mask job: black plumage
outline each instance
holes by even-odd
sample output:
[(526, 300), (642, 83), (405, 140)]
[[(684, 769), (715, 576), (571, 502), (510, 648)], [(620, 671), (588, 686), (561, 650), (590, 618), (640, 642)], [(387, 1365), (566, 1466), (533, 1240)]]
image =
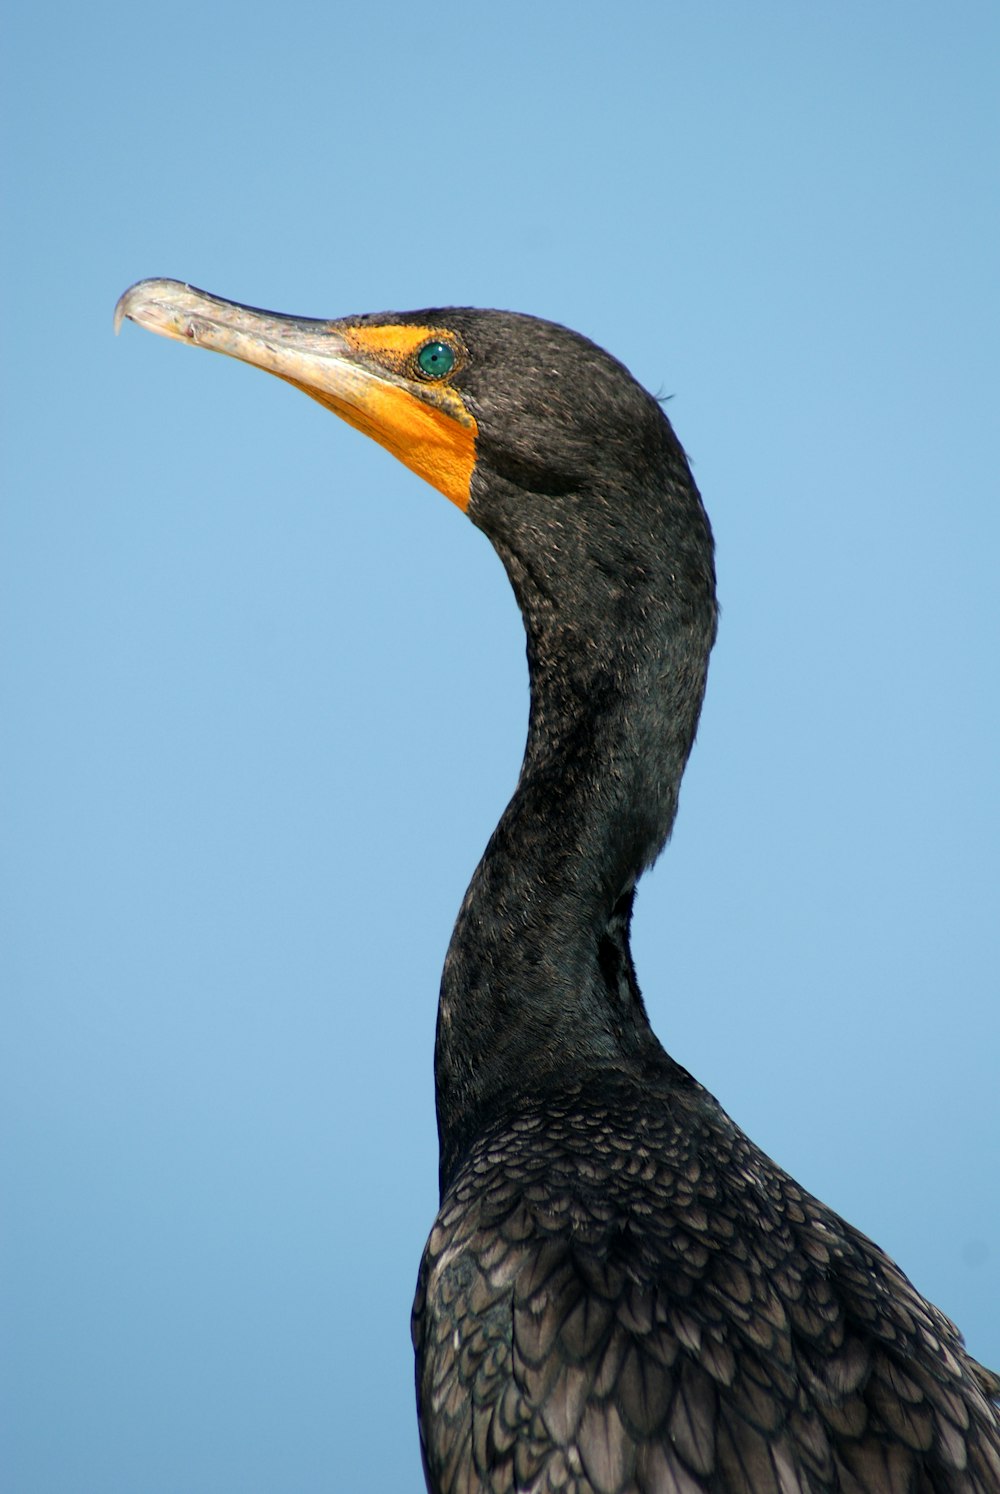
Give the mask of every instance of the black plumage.
[[(668, 838), (701, 704), (716, 618), (711, 532), (684, 455), (660, 406), (610, 356), (565, 328), (507, 313), (447, 310), (308, 323), (266, 317), (165, 281), (128, 291), (121, 312), (152, 327), (269, 367), (361, 426), (442, 487), (488, 535), (507, 569), (525, 622), (532, 695), (528, 740), (519, 783), (466, 893), (446, 961), (439, 1004), (436, 1068), (442, 1204), (422, 1262), (413, 1316), (421, 1442), (430, 1494), (997, 1494), (1000, 1487), (999, 1381), (969, 1357), (956, 1329), (871, 1242), (799, 1187), (740, 1132), (714, 1099), (665, 1053), (650, 1029), (628, 949), (634, 885)], [(434, 437), (412, 435), (429, 410), (449, 454), (433, 456)], [(314, 366), (327, 337), (335, 373)], [(275, 337), (302, 361), (277, 358)]]

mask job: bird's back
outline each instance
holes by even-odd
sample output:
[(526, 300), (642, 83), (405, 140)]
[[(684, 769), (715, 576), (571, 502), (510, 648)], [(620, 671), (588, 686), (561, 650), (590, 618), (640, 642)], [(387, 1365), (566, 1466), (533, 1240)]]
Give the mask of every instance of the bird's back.
[(921, 1296), (878, 1248), (796, 1185), (743, 1135), (702, 1087), (665, 1057), (643, 1074), (604, 1074), (528, 1104), (485, 1130), (448, 1187), (422, 1263), (413, 1320), (422, 1442), (432, 1494), (528, 1491), (532, 1494), (994, 1494), (1000, 1489), (1000, 1417), (988, 1398), (998, 1384), (967, 1355), (955, 1326)]

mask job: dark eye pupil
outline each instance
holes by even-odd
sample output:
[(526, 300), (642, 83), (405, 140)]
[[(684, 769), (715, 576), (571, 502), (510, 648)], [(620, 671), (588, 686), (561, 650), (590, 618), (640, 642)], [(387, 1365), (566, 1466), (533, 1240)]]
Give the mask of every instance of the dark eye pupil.
[(427, 375), (441, 377), (451, 371), (455, 363), (455, 353), (446, 343), (435, 341), (422, 346), (417, 356), (417, 362), (421, 371)]

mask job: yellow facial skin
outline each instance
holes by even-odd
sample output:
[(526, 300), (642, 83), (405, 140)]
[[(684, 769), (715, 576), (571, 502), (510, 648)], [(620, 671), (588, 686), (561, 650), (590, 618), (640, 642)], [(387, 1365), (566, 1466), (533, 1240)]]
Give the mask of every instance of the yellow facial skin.
[[(115, 312), (116, 332), (125, 317), (161, 335), (217, 351), (273, 373), (305, 393), (372, 438), (465, 511), (475, 464), (476, 420), (449, 381), (460, 368), (466, 353), (459, 338), (447, 328), (400, 325), (339, 325), (275, 315), (229, 302), (173, 280), (146, 280), (134, 285), (121, 297)], [(429, 342), (444, 342), (455, 354), (455, 366), (444, 378), (431, 378), (420, 371), (416, 355)]]

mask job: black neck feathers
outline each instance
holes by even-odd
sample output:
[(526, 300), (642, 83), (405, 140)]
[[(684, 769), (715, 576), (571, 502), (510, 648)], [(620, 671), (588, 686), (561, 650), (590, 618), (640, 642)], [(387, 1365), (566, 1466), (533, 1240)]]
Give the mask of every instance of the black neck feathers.
[[(497, 455), (478, 464), (469, 515), (486, 531), (504, 562), (525, 622), (531, 697), (528, 737), (520, 780), (465, 894), (445, 965), (439, 1007), (436, 1070), (443, 1183), (489, 1119), (522, 1100), (590, 1072), (635, 1065), (654, 1042), (632, 968), (627, 934), (635, 883), (666, 842), (674, 819), (680, 780), (696, 729), (716, 622), (711, 533), (684, 456), (660, 407), (633, 384), (642, 421), (629, 421), (633, 442), (625, 466), (620, 427), (606, 443), (595, 438), (589, 465), (556, 491), (535, 492), (530, 462)], [(561, 470), (549, 451), (547, 471)]]

